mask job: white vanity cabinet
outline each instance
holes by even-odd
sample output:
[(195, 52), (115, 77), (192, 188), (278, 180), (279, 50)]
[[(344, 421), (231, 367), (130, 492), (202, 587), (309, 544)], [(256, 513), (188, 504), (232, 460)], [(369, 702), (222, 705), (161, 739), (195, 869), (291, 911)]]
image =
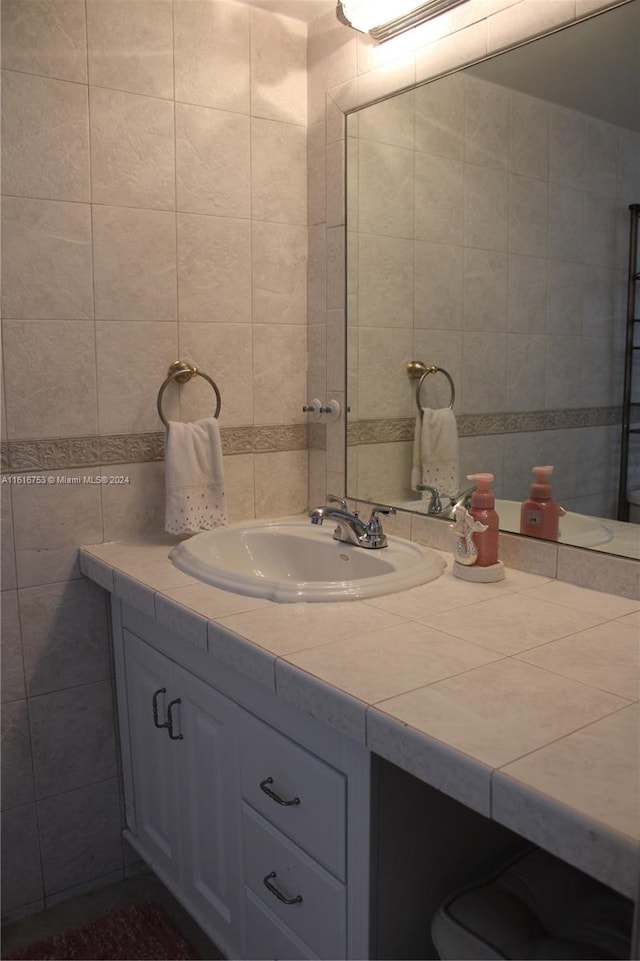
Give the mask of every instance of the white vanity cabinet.
[(133, 823), (129, 825), (138, 842), (138, 849), (148, 862), (174, 880), (199, 913), (211, 918), (226, 942), (233, 942), (241, 921), (239, 821), (235, 791), (237, 756), (237, 705), (126, 630), (124, 634), (124, 659), (133, 788)]
[(363, 747), (281, 702), (275, 694), (247, 680), (192, 644), (124, 604), (113, 601), (114, 645), (128, 840), (229, 958), (364, 958), (369, 957), (369, 754)]

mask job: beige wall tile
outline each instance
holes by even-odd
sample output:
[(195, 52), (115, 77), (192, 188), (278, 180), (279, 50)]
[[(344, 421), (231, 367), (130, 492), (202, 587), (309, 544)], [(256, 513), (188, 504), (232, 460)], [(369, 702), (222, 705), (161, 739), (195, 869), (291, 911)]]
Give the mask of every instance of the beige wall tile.
[[(166, 370), (178, 353), (178, 336), (176, 323), (130, 322), (109, 321), (96, 323), (96, 344), (99, 428), (100, 434), (121, 434), (154, 431), (163, 429), (157, 413), (156, 398)], [(167, 419), (176, 419), (178, 409), (176, 400), (167, 390), (163, 397), (163, 410)]]
[(0, 490), (0, 502), (1, 530), (0, 539), (1, 561), (0, 586), (3, 592), (16, 587), (16, 576), (13, 531), (11, 493), (8, 485), (1, 485)]
[(1, 668), (0, 675), (2, 687), (2, 701), (7, 702), (22, 699), (25, 695), (24, 670), (22, 652), (21, 632), (17, 591), (4, 589), (1, 594), (1, 603), (2, 631), (0, 636), (1, 640)]
[(358, 319), (360, 324), (370, 327), (411, 327), (413, 322), (414, 298), (414, 244), (413, 240), (362, 233), (359, 237), (357, 271), (359, 288), (358, 295)]
[(476, 249), (468, 246), (464, 252), (464, 283), (463, 287), (464, 299), (464, 330), (482, 330), (505, 331), (507, 326), (508, 256), (500, 251)]
[(251, 215), (256, 220), (296, 224), (306, 224), (306, 131), (304, 127), (267, 120), (253, 119), (251, 126), (251, 159), (252, 194)]
[[(204, 372), (211, 376), (218, 386), (221, 394), (221, 404), (220, 423), (222, 427), (245, 426), (253, 423), (252, 330), (250, 324), (204, 323), (181, 323), (179, 327), (180, 356), (189, 358)], [(215, 397), (210, 385), (201, 378), (196, 378), (178, 389), (181, 420), (194, 420), (212, 415), (215, 403)]]
[(506, 250), (508, 233), (508, 201), (509, 179), (505, 172), (499, 170), (471, 165), (465, 165), (464, 172), (464, 239), (465, 245), (497, 250)]
[(2, 63), (4, 68), (83, 83), (87, 80), (85, 5), (84, 0), (32, 0), (26, 3), (22, 0), (2, 0)]
[(307, 116), (306, 51), (306, 29), (304, 24), (289, 17), (274, 16), (269, 10), (250, 9), (251, 43), (251, 110), (252, 116), (295, 123), (304, 124)]
[[(406, 363), (411, 359), (413, 339), (411, 330), (402, 330), (390, 327), (383, 328), (361, 328), (360, 333), (360, 356), (367, 357), (367, 370), (361, 374), (359, 386), (359, 410), (367, 412), (367, 418), (408, 416), (416, 409), (412, 406), (406, 371)], [(380, 389), (381, 384), (385, 384), (385, 390)]]
[(303, 422), (305, 417), (301, 410), (306, 392), (306, 327), (299, 325), (254, 325), (253, 337), (254, 424), (290, 424)]
[(249, 10), (243, 6), (218, 0), (178, 0), (174, 4), (175, 53), (175, 80), (176, 100), (244, 113), (249, 113), (250, 95)]
[(225, 494), (230, 523), (251, 519), (255, 517), (255, 469), (253, 454), (226, 456), (224, 461), (225, 481)]
[(359, 227), (361, 231), (407, 238), (414, 238), (414, 152), (398, 146), (361, 141), (359, 152), (358, 182), (359, 186)]
[(178, 238), (178, 269), (179, 317), (181, 322), (204, 322), (216, 324), (247, 323), (251, 322), (251, 223), (245, 220), (179, 213), (177, 218)]
[(5, 318), (29, 319), (34, 318), (87, 319), (93, 316), (91, 228), (91, 211), (88, 205), (5, 197), (2, 204), (3, 234), (3, 314)]
[(308, 494), (308, 460), (306, 451), (287, 451), (259, 454), (255, 454), (255, 517), (272, 517), (298, 513), (306, 510)]
[(254, 221), (252, 225), (252, 266), (253, 322), (271, 324), (305, 324), (307, 319), (306, 308), (307, 255), (306, 250), (307, 228), (303, 226), (267, 223)]
[(94, 203), (162, 209), (173, 209), (175, 205), (174, 125), (174, 104), (153, 98), (91, 86), (90, 93), (92, 196)]
[[(126, 464), (126, 469), (121, 472), (129, 477), (129, 483), (120, 485), (101, 485), (104, 523), (104, 540), (131, 540), (140, 535), (156, 535), (162, 533), (164, 529), (165, 495), (164, 482), (164, 463), (159, 463)], [(110, 473), (110, 468), (101, 468), (100, 473)]]
[(46, 484), (16, 486), (12, 494), (18, 579), (19, 587), (28, 587), (79, 578), (78, 547), (83, 544), (100, 542), (102, 535), (101, 499), (99, 486), (82, 482), (84, 477), (95, 475), (92, 469), (73, 470), (67, 469), (63, 471), (53, 471), (46, 477), (55, 479)]
[(444, 244), (418, 241), (414, 244), (415, 268), (414, 311), (413, 327), (428, 329), (461, 329), (462, 325), (464, 295), (463, 277), (464, 269), (464, 247)]
[(503, 339), (501, 344), (493, 332), (469, 332), (464, 335), (463, 348), (464, 407), (465, 413), (476, 413), (504, 409), (506, 400), (506, 344)]
[(105, 618), (106, 596), (103, 590), (86, 578), (69, 583), (57, 583), (24, 589), (19, 592), (21, 617), (24, 635), (23, 644), (26, 681), (29, 697), (106, 679), (111, 675), (108, 631)]
[(465, 90), (464, 77), (457, 73), (438, 81), (437, 86), (426, 84), (415, 89), (415, 146), (417, 150), (461, 160), (464, 156), (464, 98)]
[(39, 828), (35, 804), (28, 804), (11, 809), (3, 813), (2, 824), (3, 870), (3, 911), (7, 913), (30, 906), (33, 911), (44, 910), (43, 889), (39, 844)]
[(91, 84), (146, 95), (167, 98), (173, 98), (173, 38), (172, 5), (170, 0), (129, 0), (125, 3), (114, 3), (110, 0), (89, 0), (87, 7), (87, 22), (89, 65), (89, 79)]
[(95, 434), (97, 429), (96, 379), (94, 338), (92, 326), (82, 322), (64, 321), (32, 322), (4, 321), (5, 368), (7, 395), (7, 424), (10, 438), (35, 438)]
[(426, 154), (416, 154), (415, 187), (415, 234), (418, 239), (440, 243), (457, 244), (462, 241), (463, 219), (463, 166), (461, 162)]
[(176, 104), (176, 160), (177, 206), (180, 211), (210, 214), (223, 217), (248, 217), (250, 212), (250, 122), (248, 117), (235, 113), (198, 106)]
[(175, 320), (177, 316), (176, 299), (176, 257), (175, 214), (169, 212), (94, 206), (93, 211), (93, 225), (95, 273), (96, 318), (107, 320)]
[(2, 189), (5, 194), (60, 200), (86, 202), (91, 199), (89, 172), (89, 133), (87, 88), (78, 84), (4, 71), (2, 89), (3, 104), (2, 123)]

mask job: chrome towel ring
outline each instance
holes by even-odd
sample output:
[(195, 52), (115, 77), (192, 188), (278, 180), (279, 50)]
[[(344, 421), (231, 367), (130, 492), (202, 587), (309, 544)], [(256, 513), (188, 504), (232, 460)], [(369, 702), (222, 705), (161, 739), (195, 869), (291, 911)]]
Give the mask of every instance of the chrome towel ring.
[(407, 365), (407, 375), (409, 379), (418, 381), (415, 394), (417, 408), (422, 417), (423, 409), (420, 399), (421, 390), (425, 380), (429, 374), (436, 373), (441, 373), (446, 377), (449, 383), (451, 394), (450, 398), (449, 409), (453, 409), (455, 398), (455, 386), (452, 377), (444, 368), (433, 365), (427, 367), (422, 361), (409, 361)]
[(221, 395), (218, 387), (214, 380), (195, 366), (187, 362), (178, 360), (172, 363), (168, 369), (168, 375), (161, 386), (157, 396), (157, 408), (159, 416), (162, 422), (168, 430), (169, 424), (163, 413), (162, 406), (162, 399), (167, 386), (174, 381), (178, 383), (186, 383), (194, 376), (199, 376), (206, 380), (211, 386), (216, 396), (216, 408), (213, 417), (218, 418), (221, 408)]

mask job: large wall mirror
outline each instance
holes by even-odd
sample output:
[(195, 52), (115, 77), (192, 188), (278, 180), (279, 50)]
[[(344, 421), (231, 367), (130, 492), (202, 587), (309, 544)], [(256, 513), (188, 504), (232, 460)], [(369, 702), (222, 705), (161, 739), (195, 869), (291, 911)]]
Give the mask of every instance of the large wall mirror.
[[(504, 528), (518, 531), (519, 504), (527, 495), (534, 465), (553, 464), (554, 496), (571, 514), (561, 534), (564, 541), (624, 555), (640, 556), (640, 528), (618, 525), (617, 514), (631, 204), (640, 202), (640, 0), (631, 2), (497, 56), (353, 112), (347, 115), (347, 495), (428, 513), (432, 494), (415, 490), (417, 408), (447, 408), (454, 382), (460, 488), (467, 487), (466, 474), (484, 470), (495, 474), (495, 494), (504, 504)], [(419, 401), (406, 367), (412, 361), (444, 369), (424, 377)], [(630, 486), (640, 488), (640, 442), (630, 452)]]

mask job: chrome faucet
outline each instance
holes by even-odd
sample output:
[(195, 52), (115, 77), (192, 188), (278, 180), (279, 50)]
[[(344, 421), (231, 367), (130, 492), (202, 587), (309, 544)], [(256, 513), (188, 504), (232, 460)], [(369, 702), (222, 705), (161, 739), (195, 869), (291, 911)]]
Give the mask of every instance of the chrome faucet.
[(333, 520), (337, 525), (332, 536), (338, 541), (369, 549), (379, 549), (387, 546), (387, 538), (382, 529), (382, 525), (379, 518), (380, 514), (395, 514), (395, 507), (384, 508), (378, 507), (373, 509), (368, 524), (361, 520), (356, 512), (352, 513), (347, 510), (346, 500), (329, 495), (327, 499), (331, 502), (340, 504), (340, 507), (322, 506), (313, 509), (310, 513), (311, 524), (322, 525), (325, 519)]
[(428, 513), (431, 514), (440, 514), (447, 508), (443, 508), (439, 489), (433, 486), (419, 483), (415, 486), (418, 491), (431, 493), (431, 499), (429, 504)]
[(454, 497), (448, 497), (449, 503), (445, 505), (442, 502), (442, 497), (439, 489), (430, 485), (420, 484), (416, 484), (416, 490), (423, 492), (429, 492), (432, 494), (428, 509), (428, 514), (435, 515), (443, 515), (453, 518), (456, 507), (463, 506), (468, 508), (470, 504), (470, 497), (476, 487), (469, 488), (459, 493)]

